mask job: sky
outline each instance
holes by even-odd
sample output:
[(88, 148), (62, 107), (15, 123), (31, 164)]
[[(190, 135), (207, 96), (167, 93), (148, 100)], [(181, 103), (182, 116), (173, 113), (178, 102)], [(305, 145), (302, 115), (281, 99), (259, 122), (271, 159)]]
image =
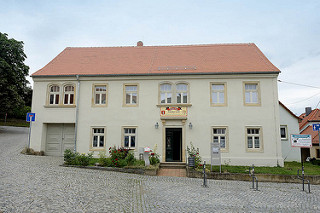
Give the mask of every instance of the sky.
[[(223, 0), (158, 0), (25, 0), (0, 0), (0, 32), (7, 33), (8, 37), (24, 42), (24, 46), (27, 57), (25, 64), (30, 67), (30, 74), (42, 68), (67, 47), (126, 46), (135, 46), (138, 41), (142, 40), (145, 46), (162, 45), (181, 45), (204, 44), (233, 43), (255, 43), (274, 65), (278, 67), (281, 71), (278, 79), (282, 81), (278, 83), (279, 100), (298, 116), (304, 112), (305, 107), (320, 108), (320, 0), (314, 0)], [(32, 86), (32, 78), (28, 78)]]

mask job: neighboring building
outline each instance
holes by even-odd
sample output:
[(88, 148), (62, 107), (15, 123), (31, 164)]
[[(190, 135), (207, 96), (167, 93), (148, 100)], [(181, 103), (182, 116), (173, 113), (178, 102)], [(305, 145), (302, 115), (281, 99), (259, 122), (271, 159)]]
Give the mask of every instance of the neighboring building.
[(307, 107), (305, 108), (306, 112), (300, 115), (299, 118), (302, 120), (299, 126), (300, 130), (300, 134), (306, 134), (311, 135), (312, 141), (312, 148), (303, 148), (302, 151), (302, 155), (304, 160), (308, 157), (320, 159), (319, 140), (319, 136), (318, 131), (313, 131), (313, 129), (312, 124), (316, 124), (320, 123), (320, 110), (316, 109), (312, 110), (311, 107)]
[(266, 58), (256, 45), (251, 43), (245, 44), (192, 45), (178, 46), (143, 46), (142, 42), (138, 42), (138, 46), (124, 47), (67, 48), (43, 68), (32, 75), (34, 82), (32, 112), (36, 113), (37, 120), (32, 124), (31, 147), (36, 150), (44, 150), (47, 155), (61, 156), (66, 148), (76, 149), (79, 153), (87, 153), (93, 151), (96, 155), (112, 146), (123, 146), (134, 150), (137, 157), (142, 147), (148, 146), (152, 148), (156, 146), (162, 162), (185, 162), (187, 146), (192, 142), (199, 149), (203, 160), (210, 162), (210, 144), (213, 140), (220, 142), (222, 153), (222, 162), (231, 165), (254, 165), (283, 166), (281, 147), (277, 78), (280, 71)]
[(284, 104), (279, 101), (280, 121), (280, 130), (282, 149), (282, 156), (285, 162), (286, 161), (294, 161), (301, 162), (301, 157), (300, 148), (296, 147), (292, 147), (291, 144), (290, 135), (293, 134), (299, 134), (299, 117), (298, 117), (287, 108)]

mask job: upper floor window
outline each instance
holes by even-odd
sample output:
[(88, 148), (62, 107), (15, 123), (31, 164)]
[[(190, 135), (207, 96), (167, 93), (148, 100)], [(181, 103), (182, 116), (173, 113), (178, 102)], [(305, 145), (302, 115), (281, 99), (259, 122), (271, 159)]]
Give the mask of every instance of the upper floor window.
[(137, 106), (138, 104), (138, 85), (125, 85), (125, 98), (124, 102), (126, 106)]
[(95, 86), (94, 87), (94, 104), (97, 105), (105, 105), (106, 103), (106, 94), (107, 90), (106, 85), (97, 85)]
[(176, 104), (174, 103), (181, 104), (185, 104), (189, 102), (188, 93), (189, 93), (188, 88), (188, 84), (184, 83), (178, 83), (175, 85), (174, 85), (170, 83), (164, 83), (160, 84), (160, 92), (159, 90), (160, 102), (162, 104), (172, 104), (170, 103)]
[(60, 91), (60, 87), (56, 85), (52, 85), (51, 87), (50, 85), (49, 103), (51, 105), (58, 105), (59, 103), (60, 95), (59, 97)]
[(172, 85), (167, 83), (163, 84), (161, 84), (160, 87), (160, 93), (161, 103), (172, 103)]
[(180, 83), (176, 85), (176, 93), (177, 103), (188, 103), (188, 85), (183, 83)]
[(225, 89), (226, 85), (223, 83), (212, 83), (211, 86), (211, 105), (216, 106), (222, 106), (226, 104), (226, 94)]
[(250, 105), (258, 105), (259, 103), (259, 87), (258, 83), (245, 83), (244, 87), (245, 97), (245, 104)]
[(66, 85), (68, 86), (64, 86), (64, 104), (66, 105), (70, 105), (74, 104), (74, 86), (70, 85)]

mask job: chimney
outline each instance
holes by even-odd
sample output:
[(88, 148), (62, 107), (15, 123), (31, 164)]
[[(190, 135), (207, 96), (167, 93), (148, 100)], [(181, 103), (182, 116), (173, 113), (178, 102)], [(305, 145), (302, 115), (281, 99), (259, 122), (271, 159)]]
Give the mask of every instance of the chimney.
[(307, 116), (312, 112), (312, 108), (310, 107), (306, 107), (305, 110), (306, 116)]
[(143, 46), (143, 42), (142, 41), (138, 41), (137, 44), (137, 46)]

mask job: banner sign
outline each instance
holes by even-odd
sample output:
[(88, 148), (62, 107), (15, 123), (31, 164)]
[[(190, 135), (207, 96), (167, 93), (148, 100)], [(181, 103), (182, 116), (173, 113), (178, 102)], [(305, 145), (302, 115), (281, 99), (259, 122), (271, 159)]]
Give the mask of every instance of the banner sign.
[(180, 117), (178, 118), (185, 117), (186, 119), (187, 115), (187, 107), (170, 106), (166, 107), (160, 107), (160, 116), (161, 118), (165, 118), (168, 117), (168, 118)]
[(312, 147), (312, 142), (311, 135), (298, 135), (292, 134), (291, 137), (291, 143), (292, 147)]

